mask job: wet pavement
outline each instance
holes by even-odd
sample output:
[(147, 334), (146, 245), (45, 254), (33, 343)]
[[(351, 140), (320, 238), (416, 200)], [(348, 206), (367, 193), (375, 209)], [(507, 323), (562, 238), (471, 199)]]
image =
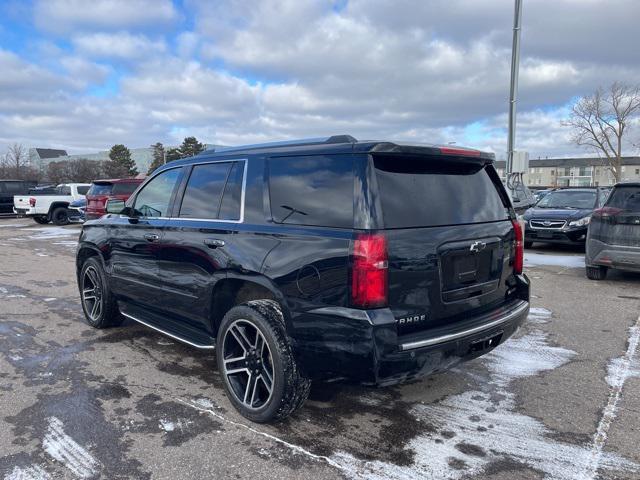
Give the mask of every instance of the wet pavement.
[(613, 272), (604, 283), (586, 280), (580, 251), (568, 249), (536, 248), (528, 252), (526, 264), (533, 283), (533, 310), (525, 326), (509, 341), (484, 357), (415, 383), (383, 390), (337, 385), (314, 385), (310, 401), (285, 423), (268, 426), (251, 424), (236, 413), (226, 398), (212, 353), (195, 350), (133, 323), (100, 332), (84, 323), (74, 276), (74, 252), (80, 226), (39, 226), (28, 220), (0, 218), (0, 479), (109, 478), (253, 478), (328, 478), (424, 479), (435, 478), (556, 478), (561, 479), (640, 478), (640, 275)]

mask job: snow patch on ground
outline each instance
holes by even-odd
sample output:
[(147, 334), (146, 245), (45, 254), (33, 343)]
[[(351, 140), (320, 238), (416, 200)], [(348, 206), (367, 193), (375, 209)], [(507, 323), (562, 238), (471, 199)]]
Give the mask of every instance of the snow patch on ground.
[(525, 252), (524, 263), (525, 261), (525, 267), (546, 266), (558, 266), (570, 268), (584, 268), (585, 266), (584, 256), (572, 255), (554, 255)]
[(528, 322), (530, 323), (541, 324), (548, 323), (549, 319), (551, 318), (552, 312), (546, 308), (540, 307), (531, 307), (528, 317)]
[(48, 480), (52, 478), (43, 468), (38, 465), (31, 465), (33, 466), (21, 467), (16, 466), (11, 472), (4, 477), (4, 480)]
[[(577, 354), (570, 350), (549, 345), (545, 332), (536, 330), (519, 338), (513, 338), (483, 357), (482, 361), (490, 376), (479, 382), (481, 390), (473, 390), (450, 396), (439, 402), (431, 404), (417, 404), (410, 412), (423, 422), (436, 426), (436, 431), (414, 438), (407, 447), (415, 451), (415, 463), (410, 466), (399, 466), (377, 461), (362, 461), (345, 452), (338, 452), (331, 457), (351, 478), (384, 480), (393, 479), (448, 479), (465, 478), (482, 473), (483, 469), (490, 463), (508, 458), (537, 469), (550, 478), (559, 479), (583, 479), (585, 467), (592, 456), (591, 446), (574, 445), (554, 439), (553, 432), (538, 420), (518, 412), (515, 395), (508, 388), (514, 380), (539, 374), (558, 368), (570, 361)], [(598, 463), (599, 467), (640, 473), (640, 466), (614, 454), (602, 453)], [(532, 311), (534, 322), (551, 317), (551, 312), (543, 307)]]
[(72, 230), (59, 227), (44, 227), (42, 228), (24, 228), (25, 231), (29, 231), (40, 232), (35, 234), (27, 236), (30, 239), (38, 240), (47, 239), (62, 238), (77, 235), (80, 233), (76, 230)]
[(18, 227), (22, 227), (25, 225), (19, 224), (0, 224), (0, 228)]
[(92, 477), (98, 473), (99, 464), (91, 455), (88, 451), (76, 442), (64, 432), (63, 423), (56, 417), (49, 417), (48, 422), (48, 427), (43, 440), (43, 448), (49, 455), (69, 469), (76, 477), (83, 478), (88, 478)]

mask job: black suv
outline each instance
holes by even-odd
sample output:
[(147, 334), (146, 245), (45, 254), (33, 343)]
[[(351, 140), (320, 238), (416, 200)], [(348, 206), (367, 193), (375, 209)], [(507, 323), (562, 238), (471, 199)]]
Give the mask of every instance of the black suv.
[(372, 385), (389, 385), (418, 378), (486, 353), (512, 335), (529, 311), (529, 281), (523, 273), (523, 233), (492, 163), (494, 156), (474, 150), (357, 140), (345, 135), (320, 140), (252, 146), (208, 152), (161, 167), (125, 202), (110, 199), (105, 217), (84, 224), (77, 253), (77, 277), (87, 322), (98, 328), (120, 324), (124, 316), (196, 347), (216, 350), (218, 364), (230, 402), (246, 417), (258, 422), (284, 418), (300, 406), (308, 396), (311, 380), (345, 380)]

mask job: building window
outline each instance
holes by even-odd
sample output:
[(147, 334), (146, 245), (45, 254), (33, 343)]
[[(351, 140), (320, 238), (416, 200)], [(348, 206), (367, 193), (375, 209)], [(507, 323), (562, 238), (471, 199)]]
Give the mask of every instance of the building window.
[(635, 169), (635, 173), (636, 175), (640, 175), (640, 169)]
[(552, 169), (550, 173), (552, 176), (555, 175), (555, 171), (553, 170)]

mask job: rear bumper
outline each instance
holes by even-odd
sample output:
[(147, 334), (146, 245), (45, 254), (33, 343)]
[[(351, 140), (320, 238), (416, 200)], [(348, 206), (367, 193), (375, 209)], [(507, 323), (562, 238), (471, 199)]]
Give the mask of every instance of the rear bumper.
[(343, 379), (358, 383), (383, 386), (406, 382), (434, 373), (449, 369), (458, 364), (485, 354), (510, 337), (525, 320), (529, 311), (529, 282), (525, 275), (521, 275), (518, 295), (508, 303), (496, 309), (458, 323), (453, 327), (440, 327), (405, 336), (398, 336), (396, 320), (388, 308), (368, 311), (331, 307), (316, 309), (293, 318), (294, 350), (306, 375), (318, 379)]
[(585, 261), (588, 266), (603, 266), (630, 271), (640, 271), (640, 247), (611, 245), (594, 239), (588, 239)]
[(588, 227), (582, 227), (559, 230), (533, 229), (527, 225), (525, 232), (525, 241), (573, 245), (585, 244)]
[(31, 208), (19, 208), (13, 207), (13, 212), (19, 216), (22, 217), (31, 216), (36, 216), (35, 209)]

